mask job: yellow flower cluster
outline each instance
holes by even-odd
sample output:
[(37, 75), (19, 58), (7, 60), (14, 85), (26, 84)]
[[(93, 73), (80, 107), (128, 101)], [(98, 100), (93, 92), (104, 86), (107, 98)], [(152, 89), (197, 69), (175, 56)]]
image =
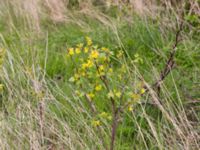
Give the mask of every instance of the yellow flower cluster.
[[(143, 95), (146, 91), (140, 83), (140, 87), (136, 86), (135, 81), (126, 83), (126, 79), (130, 76), (130, 72), (133, 72), (127, 64), (126, 60), (124, 53), (121, 49), (115, 54), (108, 48), (104, 47), (100, 47), (96, 45), (93, 45), (93, 41), (90, 37), (86, 37), (86, 42), (76, 45), (76, 47), (69, 48), (67, 54), (74, 64), (74, 72), (73, 76), (69, 78), (69, 81), (74, 83), (77, 91), (82, 91), (75, 94), (80, 98), (87, 98), (94, 105), (100, 101), (105, 99), (109, 101), (110, 100), (125, 106), (128, 111), (133, 111), (134, 105), (140, 101)], [(113, 119), (107, 112), (103, 112), (98, 115), (96, 119), (92, 121), (92, 126), (97, 127), (103, 124), (102, 119)], [(133, 62), (136, 63), (142, 63), (143, 60), (141, 58), (138, 54), (135, 54)], [(131, 61), (127, 63), (131, 63)], [(98, 106), (96, 106), (98, 110)]]
[(93, 120), (91, 123), (93, 127), (97, 127), (100, 126), (100, 120)]
[(142, 87), (143, 84), (140, 83), (138, 88), (140, 89), (136, 92), (129, 92), (128, 95), (130, 98), (128, 109), (129, 111), (133, 111), (133, 104), (135, 104), (139, 102), (142, 96), (146, 91), (145, 88)]
[(130, 112), (133, 111), (133, 107), (134, 106), (130, 105), (129, 104), (128, 109)]
[(92, 41), (90, 37), (87, 36), (86, 38), (87, 46), (91, 46), (92, 45)]
[(114, 89), (113, 91), (109, 91), (108, 95), (107, 93), (108, 98), (114, 98), (115, 97), (120, 98), (122, 94), (121, 92)]
[(96, 85), (95, 88), (96, 91), (101, 91), (102, 90), (102, 86), (100, 85)]
[(82, 69), (84, 70), (93, 66), (93, 62), (91, 60), (87, 60), (87, 62), (82, 64)]
[[(91, 44), (93, 43), (90, 37), (86, 37), (86, 44), (81, 43), (76, 45), (76, 46), (74, 49), (73, 47), (69, 48), (68, 47), (67, 56), (71, 56), (68, 58), (73, 58), (73, 63), (75, 60), (78, 65), (76, 69), (76, 73), (74, 73), (79, 75), (78, 77), (80, 78), (75, 77), (75, 75), (70, 78), (69, 81), (72, 82), (76, 83), (78, 80), (84, 77), (85, 78), (92, 78), (95, 80), (99, 80), (94, 78), (100, 78), (98, 77), (103, 76), (107, 73), (106, 72), (111, 74), (113, 72), (111, 67), (110, 69), (109, 66), (111, 53), (109, 49), (105, 47), (100, 48)], [(99, 87), (95, 87), (94, 91), (99, 91), (102, 89)]]
[(84, 47), (83, 43), (81, 43), (77, 44), (78, 45), (74, 48), (68, 48), (67, 53), (68, 51), (67, 56), (72, 56), (76, 54), (80, 54), (83, 50), (83, 45)]
[(74, 48), (69, 48), (68, 50), (68, 54), (69, 56), (73, 56), (74, 54)]
[(97, 59), (99, 55), (99, 52), (96, 50), (92, 50), (89, 57), (92, 59)]

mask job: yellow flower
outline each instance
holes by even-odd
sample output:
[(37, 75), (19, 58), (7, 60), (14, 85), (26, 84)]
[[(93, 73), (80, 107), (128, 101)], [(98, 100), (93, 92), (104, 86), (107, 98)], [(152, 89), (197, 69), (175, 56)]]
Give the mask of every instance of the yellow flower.
[(144, 94), (146, 90), (143, 88), (140, 90), (140, 94)]
[(91, 60), (87, 60), (87, 64), (88, 68), (92, 67), (93, 66), (93, 62)]
[(91, 56), (89, 57), (94, 59), (98, 58), (99, 54), (100, 53), (96, 50), (93, 50), (90, 55)]
[(100, 85), (96, 85), (95, 88), (96, 91), (100, 91), (102, 88), (102, 86)]
[(104, 70), (104, 66), (102, 65), (101, 64), (98, 68), (97, 74), (99, 75), (97, 76), (104, 76), (105, 74)]
[(88, 53), (89, 49), (88, 47), (85, 47), (84, 50), (85, 53)]
[(128, 108), (129, 111), (133, 111), (133, 106), (131, 104)]
[(117, 91), (118, 92), (115, 92), (116, 97), (120, 98), (121, 96), (121, 92)]
[(99, 66), (99, 70), (100, 72), (104, 71), (104, 66), (102, 65)]
[(82, 69), (86, 69), (92, 67), (93, 66), (93, 62), (91, 60), (87, 60), (87, 63), (83, 63), (82, 65)]
[(111, 68), (110, 67), (108, 71), (110, 72), (108, 73), (113, 73), (113, 69)]
[(92, 99), (96, 96), (92, 93), (88, 93), (89, 98)]
[(92, 41), (90, 37), (87, 36), (86, 39), (87, 45), (90, 46), (92, 45)]
[(87, 67), (88, 66), (87, 63), (83, 63), (82, 65), (82, 69), (84, 69), (84, 71)]
[(80, 48), (76, 48), (75, 51), (76, 54), (80, 54), (81, 53), (81, 49)]
[(71, 56), (74, 55), (74, 48), (69, 48), (68, 50), (68, 54)]
[(92, 124), (93, 127), (97, 127), (100, 126), (100, 121), (98, 120), (93, 120), (91, 124)]

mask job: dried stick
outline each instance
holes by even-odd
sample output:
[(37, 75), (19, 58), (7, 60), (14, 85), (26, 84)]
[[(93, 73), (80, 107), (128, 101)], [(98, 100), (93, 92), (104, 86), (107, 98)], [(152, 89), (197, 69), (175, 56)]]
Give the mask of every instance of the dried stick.
[(180, 34), (183, 28), (183, 22), (181, 22), (179, 29), (176, 33), (174, 45), (173, 44), (172, 51), (170, 53), (169, 57), (164, 68), (161, 72), (160, 74), (160, 78), (153, 84), (153, 88), (154, 86), (157, 90), (158, 94), (159, 95), (161, 87), (161, 84), (162, 82), (167, 76), (171, 71), (173, 69), (175, 62), (174, 58), (175, 56), (176, 51), (178, 43), (180, 42)]

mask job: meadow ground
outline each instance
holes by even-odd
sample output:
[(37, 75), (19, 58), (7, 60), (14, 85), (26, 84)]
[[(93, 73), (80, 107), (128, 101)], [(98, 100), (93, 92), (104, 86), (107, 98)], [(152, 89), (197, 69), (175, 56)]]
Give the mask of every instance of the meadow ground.
[(137, 0), (128, 2), (95, 1), (85, 0), (81, 1), (71, 0), (52, 0), (38, 1), (6, 0), (0, 2), (0, 62), (1, 66), (0, 77), (0, 149), (51, 149), (89, 150), (106, 149), (126, 150), (161, 149), (194, 150), (199, 149), (200, 145), (200, 39), (200, 13), (199, 1), (193, 0), (174, 3), (160, 1), (143, 3)]

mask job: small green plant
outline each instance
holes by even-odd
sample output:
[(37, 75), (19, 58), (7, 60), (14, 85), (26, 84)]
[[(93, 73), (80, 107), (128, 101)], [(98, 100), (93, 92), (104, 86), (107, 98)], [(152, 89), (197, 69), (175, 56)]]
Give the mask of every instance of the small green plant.
[[(98, 45), (94, 45), (90, 37), (86, 37), (86, 43), (81, 43), (74, 47), (68, 48), (67, 53), (67, 59), (73, 61), (74, 70), (74, 74), (69, 78), (69, 82), (73, 83), (75, 88), (75, 95), (79, 98), (86, 101), (89, 105), (93, 114), (93, 118), (91, 122), (91, 125), (97, 128), (104, 125), (104, 120), (111, 120), (110, 124), (111, 128), (110, 145), (110, 150), (114, 150), (114, 145), (119, 119), (122, 114), (125, 110), (132, 112), (136, 103), (140, 102), (141, 96), (145, 93), (145, 89), (143, 87), (143, 83), (134, 75), (136, 74), (135, 65), (143, 62), (141, 58), (138, 54), (135, 54), (135, 57), (133, 61), (127, 62), (124, 52), (120, 50), (115, 54), (109, 49), (105, 47), (99, 47)], [(102, 110), (102, 104), (106, 109), (107, 110)], [(105, 141), (103, 141), (104, 145), (108, 147)]]

